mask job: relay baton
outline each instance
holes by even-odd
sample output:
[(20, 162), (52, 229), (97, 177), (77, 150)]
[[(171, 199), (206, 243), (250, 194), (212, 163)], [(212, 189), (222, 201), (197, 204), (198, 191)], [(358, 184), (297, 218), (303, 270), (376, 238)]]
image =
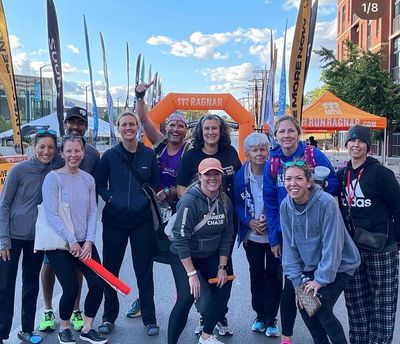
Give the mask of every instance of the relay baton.
[[(211, 284), (219, 283), (218, 282), (218, 278), (210, 278), (209, 280), (208, 278), (208, 283)], [(227, 281), (231, 281), (235, 279), (235, 275), (228, 275), (227, 277)]]
[(129, 294), (131, 290), (131, 288), (115, 276), (105, 268), (99, 263), (93, 259), (89, 258), (83, 261), (84, 265), (85, 264), (91, 269), (100, 277), (111, 286), (111, 287), (125, 295)]

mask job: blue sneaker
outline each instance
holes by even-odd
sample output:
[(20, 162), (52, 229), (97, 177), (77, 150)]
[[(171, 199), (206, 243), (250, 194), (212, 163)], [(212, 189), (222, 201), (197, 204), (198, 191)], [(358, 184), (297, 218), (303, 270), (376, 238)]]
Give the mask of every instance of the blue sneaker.
[(264, 321), (260, 320), (261, 319), (256, 318), (253, 323), (251, 327), (251, 330), (254, 332), (263, 333), (265, 330), (265, 325)]
[(276, 321), (274, 322), (269, 324), (266, 330), (266, 336), (271, 337), (279, 337), (281, 335), (279, 326), (277, 325)]
[(134, 318), (142, 316), (141, 315), (140, 299), (136, 299), (133, 303), (130, 309), (126, 312), (126, 316), (129, 318)]

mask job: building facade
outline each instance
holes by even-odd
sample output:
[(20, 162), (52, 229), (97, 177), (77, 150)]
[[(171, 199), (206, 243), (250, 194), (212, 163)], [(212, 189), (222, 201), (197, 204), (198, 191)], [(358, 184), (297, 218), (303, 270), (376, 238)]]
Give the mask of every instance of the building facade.
[[(54, 108), (53, 106), (55, 97), (55, 92), (53, 88), (53, 79), (51, 78), (40, 77), (21, 75), (15, 75), (16, 90), (21, 123), (23, 124), (33, 120), (50, 114)], [(0, 114), (4, 119), (9, 120), (10, 116), (7, 100), (3, 87), (0, 82)]]
[(349, 40), (357, 44), (362, 49), (367, 49), (373, 52), (382, 51), (384, 58), (384, 63), (383, 67), (391, 74), (394, 80), (400, 82), (400, 0), (386, 0), (385, 10), (382, 17), (376, 20), (364, 20), (359, 18), (354, 11), (354, 4), (360, 0), (338, 0), (337, 11), (337, 58), (340, 60), (346, 56), (345, 40)]

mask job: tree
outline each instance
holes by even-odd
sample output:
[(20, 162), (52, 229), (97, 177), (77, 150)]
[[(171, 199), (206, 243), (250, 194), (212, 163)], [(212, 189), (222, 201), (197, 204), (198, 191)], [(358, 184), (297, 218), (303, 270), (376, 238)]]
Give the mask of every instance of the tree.
[(311, 90), (308, 92), (307, 93), (304, 98), (304, 104), (309, 104), (321, 97), (326, 90), (328, 89), (326, 84), (325, 86), (325, 84), (320, 87), (315, 88)]
[(382, 68), (383, 62), (383, 57), (382, 52), (373, 53), (367, 50), (360, 50), (357, 45), (350, 41), (346, 41), (345, 44), (347, 54), (342, 61), (337, 60), (335, 56), (334, 51), (323, 47), (315, 52), (321, 57), (322, 67), (321, 79), (326, 84), (327, 89), (343, 100), (365, 111), (388, 118), (388, 127), (390, 131), (399, 128), (400, 104), (400, 86), (393, 81), (389, 73)]

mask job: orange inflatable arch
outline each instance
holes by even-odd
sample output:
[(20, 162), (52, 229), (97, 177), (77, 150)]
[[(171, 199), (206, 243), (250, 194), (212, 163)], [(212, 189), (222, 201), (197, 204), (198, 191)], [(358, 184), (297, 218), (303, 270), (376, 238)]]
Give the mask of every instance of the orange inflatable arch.
[(251, 113), (244, 108), (231, 94), (206, 94), (184, 93), (168, 93), (148, 114), (156, 126), (160, 127), (161, 123), (173, 112), (179, 110), (224, 110), (239, 126), (239, 156), (242, 162), (246, 159), (243, 144), (245, 138), (254, 131), (254, 118)]

